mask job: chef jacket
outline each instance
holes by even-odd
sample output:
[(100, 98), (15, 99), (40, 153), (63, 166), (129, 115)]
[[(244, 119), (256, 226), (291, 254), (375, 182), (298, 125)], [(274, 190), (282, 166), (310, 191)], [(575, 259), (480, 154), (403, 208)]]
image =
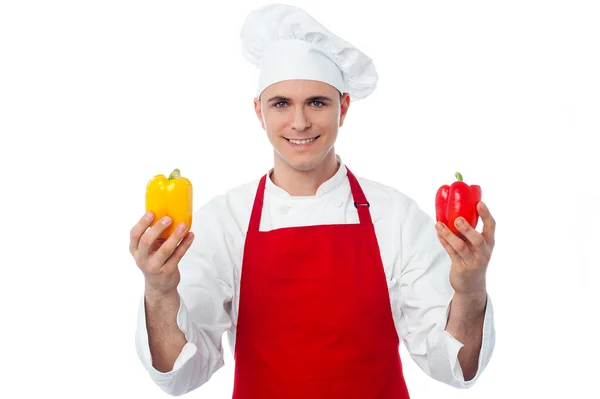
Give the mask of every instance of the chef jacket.
[[(477, 375), (465, 382), (457, 355), (463, 344), (445, 330), (451, 300), (454, 292), (449, 280), (451, 260), (438, 239), (433, 220), (412, 198), (394, 188), (356, 176), (368, 200), (384, 267), (395, 326), (399, 337), (416, 364), (433, 379), (457, 388), (468, 388), (476, 382), (490, 360), (495, 345), (495, 332), (491, 299), (488, 294)], [(170, 395), (181, 395), (197, 388), (207, 382), (212, 375), (224, 365), (222, 342), (223, 333), (227, 333), (230, 349), (234, 351), (239, 300), (241, 270), (246, 233), (258, 185), (259, 178), (227, 191), (212, 199), (194, 213), (191, 230), (195, 233), (194, 241), (179, 264), (181, 280), (177, 290), (181, 300), (176, 322), (187, 341), (170, 372), (159, 372), (152, 365), (145, 319), (144, 298), (140, 300), (136, 338), (136, 351), (153, 382)], [(267, 178), (260, 229), (264, 231), (286, 227), (359, 222), (344, 164), (338, 155), (339, 169), (335, 175), (321, 185), (314, 196), (291, 196)], [(297, 242), (308, 251), (319, 242)]]

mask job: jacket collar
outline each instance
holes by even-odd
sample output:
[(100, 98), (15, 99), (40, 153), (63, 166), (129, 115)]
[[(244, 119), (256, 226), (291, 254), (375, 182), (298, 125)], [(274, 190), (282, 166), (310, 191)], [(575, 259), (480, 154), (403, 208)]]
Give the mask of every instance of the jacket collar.
[(280, 187), (275, 185), (271, 179), (271, 175), (273, 172), (273, 168), (270, 169), (267, 174), (266, 187), (265, 189), (269, 192), (279, 197), (290, 198), (313, 198), (329, 194), (336, 190), (339, 186), (343, 184), (347, 176), (347, 170), (339, 155), (335, 155), (339, 166), (337, 172), (329, 179), (320, 185), (315, 196), (304, 196), (306, 197), (298, 196), (292, 197), (290, 194)]

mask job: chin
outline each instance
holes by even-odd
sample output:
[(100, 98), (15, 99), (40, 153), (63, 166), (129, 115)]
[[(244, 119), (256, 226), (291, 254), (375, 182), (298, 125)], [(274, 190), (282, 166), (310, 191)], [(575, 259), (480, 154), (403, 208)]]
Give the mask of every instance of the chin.
[(304, 172), (312, 171), (320, 166), (327, 158), (333, 146), (327, 146), (326, 142), (320, 143), (317, 139), (313, 146), (314, 147), (301, 150), (292, 149), (288, 148), (288, 144), (282, 145), (274, 146), (275, 151), (280, 160), (289, 167), (294, 170)]
[(315, 169), (319, 164), (319, 162), (315, 161), (304, 161), (302, 162), (288, 163), (292, 168), (298, 171), (307, 172)]
[(320, 165), (321, 165), (326, 158), (326, 154), (304, 154), (299, 156), (297, 155), (292, 155), (288, 157), (282, 156), (283, 161), (295, 170), (299, 171), (306, 172), (316, 169)]

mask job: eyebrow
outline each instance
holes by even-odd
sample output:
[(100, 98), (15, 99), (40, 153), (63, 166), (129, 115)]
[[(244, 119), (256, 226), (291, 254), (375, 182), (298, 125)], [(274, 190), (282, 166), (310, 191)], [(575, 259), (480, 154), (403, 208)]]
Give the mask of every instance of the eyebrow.
[[(318, 101), (323, 102), (332, 102), (332, 99), (328, 97), (324, 96), (314, 96), (308, 98), (307, 101), (308, 102)], [(285, 101), (290, 102), (291, 100), (290, 98), (282, 96), (273, 96), (275, 97), (271, 97), (268, 101), (268, 103)]]

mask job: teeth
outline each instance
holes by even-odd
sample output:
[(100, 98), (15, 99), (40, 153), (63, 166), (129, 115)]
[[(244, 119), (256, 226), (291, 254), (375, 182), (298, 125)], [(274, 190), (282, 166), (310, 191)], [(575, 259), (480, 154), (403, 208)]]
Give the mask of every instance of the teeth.
[(288, 140), (294, 144), (300, 145), (309, 143), (315, 140), (317, 138), (311, 138), (313, 139), (297, 140), (290, 139)]

